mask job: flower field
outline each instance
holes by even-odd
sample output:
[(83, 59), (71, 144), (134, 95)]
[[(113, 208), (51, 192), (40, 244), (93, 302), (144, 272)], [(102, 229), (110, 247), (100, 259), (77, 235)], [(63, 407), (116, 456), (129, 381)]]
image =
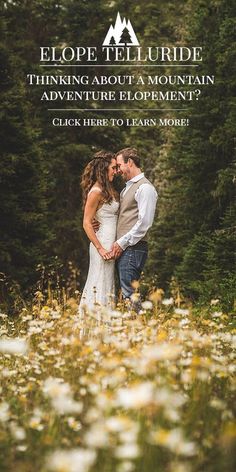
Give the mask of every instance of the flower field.
[(0, 471), (45, 472), (49, 471), (62, 472), (221, 472), (234, 470), (233, 453), (236, 442), (236, 427), (234, 422), (233, 401), (235, 380), (234, 347), (236, 338), (231, 316), (221, 310), (217, 300), (213, 300), (210, 306), (201, 310), (176, 304), (173, 299), (163, 299), (158, 290), (143, 305), (143, 312), (138, 316), (127, 310), (106, 310), (91, 313), (81, 320), (77, 313), (77, 298), (71, 298), (60, 304), (54, 299), (45, 301), (39, 292), (31, 310), (24, 309), (17, 317), (11, 318), (1, 313), (0, 365)]

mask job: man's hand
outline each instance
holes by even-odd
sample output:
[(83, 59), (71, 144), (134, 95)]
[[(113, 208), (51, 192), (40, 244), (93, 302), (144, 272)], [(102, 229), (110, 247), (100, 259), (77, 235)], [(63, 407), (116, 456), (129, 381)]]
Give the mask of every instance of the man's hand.
[(117, 242), (115, 242), (112, 247), (112, 256), (114, 259), (118, 259), (121, 255), (123, 251), (123, 250), (119, 245)]
[(95, 233), (99, 230), (100, 226), (100, 222), (99, 222), (94, 218), (92, 222), (92, 226)]

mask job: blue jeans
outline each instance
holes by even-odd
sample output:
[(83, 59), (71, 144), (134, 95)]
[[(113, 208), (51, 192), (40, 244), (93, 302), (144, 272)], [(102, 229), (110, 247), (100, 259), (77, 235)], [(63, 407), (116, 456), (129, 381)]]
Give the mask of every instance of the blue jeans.
[(139, 280), (145, 263), (147, 258), (148, 252), (147, 242), (141, 241), (134, 246), (130, 246), (125, 250), (117, 261), (117, 266), (122, 294), (123, 298), (130, 298), (134, 290), (130, 283), (135, 280)]

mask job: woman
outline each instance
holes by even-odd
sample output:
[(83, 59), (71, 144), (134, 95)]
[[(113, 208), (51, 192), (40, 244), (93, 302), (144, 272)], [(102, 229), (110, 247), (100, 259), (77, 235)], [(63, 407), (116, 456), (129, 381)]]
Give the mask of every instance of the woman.
[[(96, 153), (83, 172), (81, 186), (82, 186), (84, 210), (83, 227), (90, 241), (89, 256), (89, 269), (87, 278), (79, 306), (79, 311), (81, 314), (87, 309), (94, 309), (97, 305), (113, 306), (115, 295), (115, 261), (111, 257), (111, 249), (116, 237), (116, 230), (119, 206), (119, 196), (112, 184), (117, 167), (116, 160), (113, 154), (105, 151), (101, 151)], [(94, 218), (100, 223), (99, 230), (95, 233), (92, 223)]]

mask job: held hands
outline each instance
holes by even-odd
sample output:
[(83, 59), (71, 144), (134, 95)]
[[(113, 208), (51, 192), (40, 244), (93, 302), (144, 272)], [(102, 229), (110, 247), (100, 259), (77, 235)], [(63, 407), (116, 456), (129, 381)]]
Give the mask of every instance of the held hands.
[(97, 249), (100, 255), (104, 260), (108, 260), (112, 259), (112, 252), (110, 251), (108, 251), (102, 247), (101, 247)]
[[(105, 250), (102, 246), (99, 248), (97, 248), (98, 251), (101, 256), (104, 260), (118, 259), (121, 255), (123, 251), (123, 249), (119, 246), (117, 242), (115, 242), (112, 247), (110, 251)], [(94, 218), (92, 222), (92, 226), (95, 233), (99, 230), (100, 224), (100, 222), (99, 222)]]
[(118, 259), (121, 255), (123, 251), (121, 247), (119, 246), (117, 242), (115, 242), (112, 247), (111, 251), (108, 251), (101, 247), (97, 249), (101, 257), (105, 260)]

